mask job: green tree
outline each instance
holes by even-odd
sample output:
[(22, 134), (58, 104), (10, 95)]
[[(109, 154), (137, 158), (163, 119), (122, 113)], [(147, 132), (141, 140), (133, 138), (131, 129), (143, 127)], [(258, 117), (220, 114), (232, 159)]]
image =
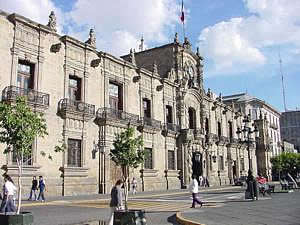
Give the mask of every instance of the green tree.
[(115, 139), (113, 143), (114, 149), (111, 150), (110, 155), (111, 159), (116, 165), (121, 167), (122, 171), (123, 179), (125, 190), (125, 209), (128, 210), (127, 202), (128, 198), (128, 188), (129, 168), (136, 168), (143, 163), (144, 159), (144, 155), (143, 142), (142, 136), (135, 137), (135, 129), (129, 126), (126, 130), (116, 135)]
[(288, 173), (290, 173), (294, 178), (300, 170), (300, 154), (298, 153), (291, 153), (287, 152), (271, 158), (272, 168), (273, 172), (278, 173), (282, 173), (286, 175)]
[(43, 137), (48, 134), (47, 131), (46, 121), (45, 120), (42, 113), (33, 111), (27, 104), (25, 97), (18, 97), (15, 103), (9, 104), (11, 103), (1, 102), (0, 105), (0, 142), (6, 144), (6, 148), (4, 150), (4, 154), (12, 153), (16, 158), (18, 169), (18, 201), (17, 214), (19, 214), (21, 206), (22, 171), (23, 165), (26, 160), (31, 160), (32, 147), (31, 147), (36, 137)]

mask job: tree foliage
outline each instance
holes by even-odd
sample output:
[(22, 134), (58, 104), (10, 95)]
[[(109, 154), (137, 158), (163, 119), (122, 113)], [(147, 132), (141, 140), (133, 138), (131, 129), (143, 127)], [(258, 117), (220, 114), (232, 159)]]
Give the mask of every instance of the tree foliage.
[[(144, 159), (143, 140), (141, 136), (135, 137), (135, 135), (134, 128), (130, 127), (129, 126), (126, 130), (118, 134), (116, 134), (116, 137), (113, 143), (114, 149), (111, 150), (110, 155), (111, 159), (116, 163), (116, 165), (120, 166), (123, 168), (127, 167), (130, 168), (136, 168), (142, 163)], [(127, 174), (122, 174), (125, 175)]]
[(39, 136), (43, 137), (48, 134), (47, 131), (47, 125), (42, 113), (38, 112), (34, 112), (27, 104), (25, 98), (21, 97), (18, 97), (15, 104), (0, 103), (0, 142), (5, 143), (6, 147), (4, 153), (14, 152), (14, 153), (18, 160), (22, 160), (22, 157), (30, 156), (33, 142), (35, 138)]
[(111, 159), (116, 165), (121, 167), (123, 175), (123, 179), (125, 188), (125, 209), (127, 210), (128, 189), (128, 185), (129, 169), (132, 168), (136, 168), (143, 163), (145, 154), (143, 147), (143, 141), (142, 136), (135, 137), (135, 129), (129, 126), (126, 130), (116, 135), (115, 139), (113, 143), (114, 149), (110, 150), (110, 155)]
[(297, 171), (299, 174), (300, 168), (300, 154), (298, 153), (292, 153), (286, 152), (288, 153), (283, 153), (277, 156), (271, 158), (272, 168), (274, 172), (279, 173), (279, 172), (285, 174), (290, 173), (294, 178), (297, 174)]
[(6, 148), (4, 150), (4, 154), (13, 153), (16, 159), (18, 168), (18, 206), (17, 213), (20, 214), (21, 200), (21, 184), (22, 170), (24, 159), (30, 160), (32, 156), (32, 145), (36, 137), (43, 137), (48, 134), (47, 131), (47, 125), (42, 113), (33, 111), (27, 104), (25, 97), (17, 97), (16, 102), (11, 104), (4, 102), (0, 102), (0, 142), (6, 144)]

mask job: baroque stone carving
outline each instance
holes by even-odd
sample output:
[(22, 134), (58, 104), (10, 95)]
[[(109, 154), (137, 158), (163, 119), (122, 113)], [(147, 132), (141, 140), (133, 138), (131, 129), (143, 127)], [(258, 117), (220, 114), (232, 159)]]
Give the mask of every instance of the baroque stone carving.
[(129, 61), (133, 64), (136, 65), (135, 56), (135, 51), (131, 49), (130, 50), (130, 57)]
[(93, 28), (91, 28), (89, 34), (89, 38), (86, 42), (86, 43), (91, 45), (92, 47), (96, 48), (96, 38), (95, 33)]
[(51, 11), (50, 15), (49, 16), (49, 20), (47, 26), (52, 29), (52, 30), (56, 32), (57, 31), (56, 26), (56, 17), (54, 11)]
[(178, 33), (176, 31), (174, 39), (174, 43), (179, 43), (178, 38)]

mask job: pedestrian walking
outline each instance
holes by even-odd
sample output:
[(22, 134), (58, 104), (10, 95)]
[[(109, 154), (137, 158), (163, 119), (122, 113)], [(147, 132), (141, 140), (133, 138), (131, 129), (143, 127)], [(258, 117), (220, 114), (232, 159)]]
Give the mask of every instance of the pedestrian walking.
[(114, 212), (123, 208), (123, 193), (121, 189), (122, 183), (123, 183), (122, 180), (118, 180), (113, 188), (112, 187), (111, 193), (110, 210), (110, 217), (108, 225), (113, 225), (114, 221)]
[(193, 200), (191, 208), (195, 208), (195, 205), (197, 202), (200, 206), (201, 208), (203, 203), (199, 200), (197, 196), (198, 194), (198, 183), (196, 179), (196, 177), (194, 174), (192, 177), (192, 180), (189, 186), (190, 191), (192, 194), (192, 198)]
[(43, 203), (45, 200), (44, 192), (46, 191), (46, 184), (44, 178), (43, 180), (43, 176), (39, 176), (39, 183), (38, 187), (39, 191), (38, 200), (42, 199), (41, 200)]
[(202, 187), (204, 183), (203, 180), (204, 182), (203, 176), (201, 174), (199, 177), (199, 186)]
[(15, 194), (17, 189), (15, 186), (13, 181), (9, 175), (5, 174), (4, 177), (4, 182), (5, 182), (3, 186), (3, 197), (0, 209), (1, 212), (6, 214), (7, 213), (16, 211), (16, 208), (14, 202), (14, 194)]
[(134, 195), (135, 194), (137, 193), (137, 181), (135, 177), (134, 176), (131, 183), (132, 187), (132, 191)]
[(31, 189), (29, 198), (27, 199), (31, 201), (34, 194), (34, 201), (38, 200), (37, 199), (37, 198), (38, 182), (36, 178), (36, 176), (33, 176)]

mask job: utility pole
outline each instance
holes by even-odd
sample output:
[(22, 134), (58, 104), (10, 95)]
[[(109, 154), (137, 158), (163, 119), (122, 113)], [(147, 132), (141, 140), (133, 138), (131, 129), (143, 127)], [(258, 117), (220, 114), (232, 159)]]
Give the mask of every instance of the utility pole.
[(282, 62), (281, 58), (280, 49), (279, 50), (279, 57), (280, 71), (282, 84), (282, 88), (283, 100), (285, 113), (287, 110), (286, 103), (285, 88), (284, 83), (284, 79), (282, 69)]

